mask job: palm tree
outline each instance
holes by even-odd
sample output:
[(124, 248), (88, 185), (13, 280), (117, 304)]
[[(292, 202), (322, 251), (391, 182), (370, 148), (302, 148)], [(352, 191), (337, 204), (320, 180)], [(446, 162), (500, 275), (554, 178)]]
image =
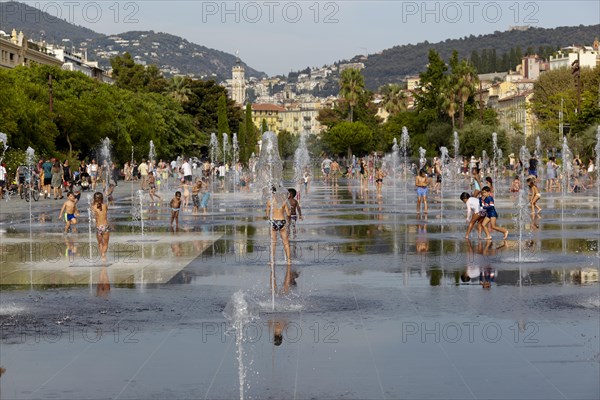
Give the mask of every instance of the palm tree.
[(363, 76), (358, 69), (346, 69), (341, 73), (339, 82), (340, 86), (340, 90), (339, 95), (350, 105), (350, 122), (353, 122), (353, 108), (358, 102), (361, 96), (365, 91), (365, 85)]
[(408, 99), (405, 92), (402, 89), (401, 85), (397, 84), (390, 84), (383, 87), (381, 91), (384, 97), (383, 101), (384, 103), (384, 108), (389, 114), (394, 115), (407, 110), (408, 106)]
[(464, 117), (464, 113), (465, 105), (471, 95), (475, 93), (478, 80), (477, 72), (471, 63), (465, 59), (463, 59), (458, 66), (455, 76), (455, 87), (457, 99), (459, 103), (459, 129), (463, 129)]
[(167, 89), (168, 95), (177, 101), (181, 103), (188, 101), (189, 97), (188, 96), (192, 93), (189, 87), (189, 81), (185, 77), (179, 76), (174, 76), (171, 80)]

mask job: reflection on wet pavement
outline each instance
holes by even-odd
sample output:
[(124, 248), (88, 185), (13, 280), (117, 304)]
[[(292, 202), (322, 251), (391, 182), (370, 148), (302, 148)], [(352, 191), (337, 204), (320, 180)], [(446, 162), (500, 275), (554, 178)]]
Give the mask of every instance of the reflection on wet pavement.
[[(515, 202), (508, 194), (496, 196), (501, 225), (511, 230), (508, 239), (479, 240), (474, 229), (471, 240), (465, 240), (464, 207), (455, 189), (444, 194), (443, 215), (438, 194), (430, 195), (428, 216), (414, 214), (414, 193), (403, 194), (403, 184), (385, 186), (382, 199), (344, 182), (334, 188), (315, 182), (308, 195), (302, 194), (304, 221), (298, 221), (298, 239), (291, 242), (292, 265), (298, 281), (288, 296), (277, 295), (274, 310), (269, 289), (269, 230), (258, 195), (247, 193), (216, 193), (208, 214), (181, 213), (179, 232), (169, 232), (167, 204), (147, 204), (144, 209), (145, 235), (131, 215), (131, 199), (124, 187), (110, 213), (112, 231), (107, 262), (99, 260), (95, 239), (89, 235), (87, 221), (82, 217), (77, 233), (61, 236), (62, 223), (54, 219), (56, 204), (39, 201), (30, 230), (28, 209), (11, 204), (1, 209), (0, 327), (1, 331), (2, 398), (224, 398), (240, 398), (240, 361), (246, 371), (242, 391), (247, 398), (591, 398), (600, 398), (599, 293), (598, 277), (599, 201), (591, 192), (573, 195), (563, 205), (560, 194), (545, 194), (542, 215), (527, 222), (519, 242)], [(235, 304), (233, 294), (240, 291), (249, 317), (236, 331), (222, 312)], [(277, 277), (283, 277), (285, 262), (282, 246), (278, 244), (276, 256)]]

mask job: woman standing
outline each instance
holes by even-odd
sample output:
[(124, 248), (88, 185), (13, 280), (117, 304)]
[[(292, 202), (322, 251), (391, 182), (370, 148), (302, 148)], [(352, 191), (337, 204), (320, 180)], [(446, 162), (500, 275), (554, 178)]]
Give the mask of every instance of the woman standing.
[(73, 177), (72, 176), (72, 172), (69, 164), (69, 160), (67, 159), (66, 158), (62, 166), (63, 172), (63, 182), (65, 186), (65, 189), (70, 188), (72, 185), (72, 181)]

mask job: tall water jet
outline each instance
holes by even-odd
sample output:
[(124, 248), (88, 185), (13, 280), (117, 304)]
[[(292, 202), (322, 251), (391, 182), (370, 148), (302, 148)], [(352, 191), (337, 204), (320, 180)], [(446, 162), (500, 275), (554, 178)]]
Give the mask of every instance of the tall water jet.
[(88, 239), (89, 253), (89, 257), (90, 263), (93, 259), (93, 255), (92, 248), (93, 250), (92, 229), (92, 225), (94, 221), (94, 214), (92, 211), (92, 194), (88, 193), (86, 197), (87, 197), (87, 201), (88, 205), (87, 209), (88, 219)]
[(247, 372), (244, 362), (244, 353), (243, 349), (245, 325), (251, 322), (258, 317), (258, 312), (252, 309), (246, 300), (242, 291), (238, 291), (233, 294), (232, 298), (225, 308), (223, 314), (230, 324), (230, 328), (227, 332), (235, 331), (236, 350), (238, 365), (239, 391), (240, 400), (244, 400), (244, 390), (246, 385), (245, 380)]
[(394, 136), (393, 140), (392, 149), (392, 155), (391, 159), (392, 163), (393, 177), (395, 179), (397, 175), (400, 162), (399, 157), (399, 152), (400, 148), (397, 142), (397, 140)]
[(305, 169), (309, 166), (310, 162), (310, 155), (308, 151), (306, 139), (307, 139), (307, 135), (306, 131), (303, 131), (300, 136), (299, 144), (294, 154), (294, 182), (297, 184), (303, 180), (304, 174)]
[[(287, 200), (287, 191), (283, 184), (283, 164), (279, 154), (277, 137), (275, 133), (271, 131), (267, 131), (262, 136), (262, 143), (261, 150), (258, 161), (256, 165), (256, 181), (257, 185), (262, 191), (262, 199), (264, 205), (268, 200), (272, 205), (274, 200), (277, 204), (281, 204)], [(274, 300), (275, 280), (275, 266), (274, 253), (271, 249), (271, 275), (270, 279), (271, 287), (273, 310), (275, 306)], [(271, 208), (271, 214), (268, 219), (273, 219), (272, 213), (274, 208)]]
[[(441, 222), (440, 220), (442, 232), (443, 232), (444, 223), (443, 225), (444, 200), (444, 184), (446, 180), (449, 157), (448, 150), (445, 146), (440, 148), (441, 155), (440, 157), (441, 169), (440, 173), (441, 173), (440, 197), (441, 209), (440, 214)], [(443, 252), (443, 247), (442, 250)]]
[(400, 147), (402, 151), (403, 159), (404, 166), (403, 167), (404, 183), (404, 187), (405, 209), (408, 205), (408, 179), (407, 175), (408, 167), (408, 151), (410, 144), (410, 139), (408, 131), (405, 125), (404, 127), (403, 125), (401, 138)]
[(239, 146), (236, 132), (232, 134), (232, 162), (234, 174), (233, 181), (234, 179), (233, 189), (235, 194), (236, 186), (240, 182), (241, 172), (241, 166), (238, 171), (239, 151)]
[[(26, 150), (26, 164), (28, 169), (27, 173), (28, 181), (26, 178), (26, 183), (30, 186), (34, 184), (34, 176), (33, 172), (35, 156), (35, 151), (30, 146)], [(33, 262), (33, 252), (32, 229), (32, 222), (33, 218), (32, 209), (32, 202), (34, 201), (29, 201), (29, 239), (30, 247), (29, 245), (30, 253), (30, 262)]]
[(213, 132), (211, 134), (209, 146), (209, 155), (212, 163), (216, 166), (218, 162), (219, 152), (219, 145), (217, 135)]
[(535, 144), (534, 157), (535, 158), (539, 160), (542, 156), (541, 141), (539, 137), (540, 136), (536, 136)]
[(454, 159), (454, 172), (456, 176), (460, 176), (460, 172), (462, 167), (462, 161), (460, 157), (459, 146), (460, 145), (458, 132), (455, 131), (453, 134)]
[(151, 167), (152, 168), (154, 168), (155, 164), (156, 157), (156, 153), (154, 144), (152, 140), (150, 140), (149, 145), (149, 151), (148, 160), (150, 161)]
[(223, 140), (223, 158), (223, 163), (226, 164), (230, 159), (230, 148), (228, 134), (223, 132), (222, 136)]
[(487, 175), (487, 170), (489, 166), (489, 158), (487, 153), (486, 150), (482, 150), (481, 165), (481, 170), (483, 171), (484, 175)]
[(142, 190), (138, 190), (137, 195), (138, 193), (139, 211), (139, 216), (141, 232), (141, 237), (143, 241), (144, 238), (144, 228), (143, 205), (144, 191)]
[[(497, 140), (497, 133), (493, 131), (492, 136), (492, 148), (493, 152), (492, 157), (492, 175), (494, 184), (497, 188), (499, 183), (498, 180), (498, 170), (499, 166), (498, 162), (499, 158), (498, 156), (499, 154), (499, 150)], [(498, 192), (500, 192), (498, 187), (497, 191)]]
[(426, 155), (426, 149), (419, 147), (419, 156), (420, 154), (419, 163), (419, 170), (421, 170), (425, 167), (427, 162)]
[(521, 189), (519, 193), (517, 205), (516, 224), (518, 226), (519, 234), (518, 261), (522, 263), (523, 233), (526, 225), (530, 220), (530, 215), (528, 211), (528, 186), (526, 181), (527, 173), (529, 166), (530, 155), (526, 146), (522, 146), (519, 155), (522, 162), (521, 177)]
[(569, 191), (570, 181), (573, 165), (572, 167), (573, 156), (571, 151), (568, 145), (566, 135), (563, 139), (562, 150), (561, 157), (562, 155), (562, 190), (561, 213), (561, 221), (565, 220), (564, 219), (564, 204), (566, 200), (568, 191)]
[(397, 140), (394, 136), (393, 140), (391, 160), (392, 164), (392, 183), (394, 187), (394, 206), (396, 209), (397, 203), (396, 193), (397, 183), (398, 171), (400, 163), (399, 156), (399, 152), (400, 148), (398, 145)]
[(98, 164), (102, 166), (106, 181), (105, 182), (105, 189), (110, 185), (111, 177), (111, 153), (110, 155), (111, 147), (111, 142), (109, 138), (105, 137), (102, 142), (101, 146), (99, 150), (98, 159)]

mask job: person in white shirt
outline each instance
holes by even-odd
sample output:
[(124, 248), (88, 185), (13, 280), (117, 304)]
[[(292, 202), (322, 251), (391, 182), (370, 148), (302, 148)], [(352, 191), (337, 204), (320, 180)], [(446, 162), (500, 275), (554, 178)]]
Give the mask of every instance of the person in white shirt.
[[(483, 219), (485, 219), (485, 211), (481, 208), (480, 201), (479, 197), (475, 196), (470, 196), (470, 194), (466, 192), (462, 192), (460, 196), (461, 201), (465, 203), (467, 207), (467, 217), (466, 221), (469, 225), (468, 226), (465, 238), (468, 239), (471, 231), (476, 223), (478, 223), (478, 238), (482, 239), (481, 238), (482, 227), (486, 233), (486, 237), (490, 237), (488, 227), (482, 225)], [(483, 217), (480, 212), (480, 211), (483, 211)]]
[(183, 178), (186, 183), (190, 183), (191, 185), (192, 179), (192, 168), (187, 159), (185, 159), (183, 165), (182, 163), (181, 169), (183, 173)]

